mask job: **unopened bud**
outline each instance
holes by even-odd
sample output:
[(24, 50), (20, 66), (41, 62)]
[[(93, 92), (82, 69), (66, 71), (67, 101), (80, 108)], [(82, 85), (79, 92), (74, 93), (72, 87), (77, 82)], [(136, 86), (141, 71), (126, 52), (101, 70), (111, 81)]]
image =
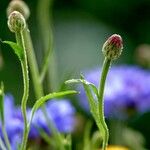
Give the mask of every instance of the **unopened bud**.
[(8, 18), (8, 25), (9, 29), (13, 32), (20, 32), (26, 27), (26, 23), (24, 18), (22, 14), (20, 12), (16, 11), (15, 11), (11, 13)]
[(21, 13), (27, 21), (28, 17), (29, 18), (30, 13), (29, 8), (25, 2), (21, 0), (12, 0), (9, 4), (7, 10), (7, 16), (9, 16), (13, 11), (17, 11)]
[(123, 48), (122, 39), (120, 35), (114, 34), (111, 36), (110, 36), (104, 44), (102, 50), (103, 53), (105, 57), (106, 57), (111, 60), (117, 59), (121, 54)]

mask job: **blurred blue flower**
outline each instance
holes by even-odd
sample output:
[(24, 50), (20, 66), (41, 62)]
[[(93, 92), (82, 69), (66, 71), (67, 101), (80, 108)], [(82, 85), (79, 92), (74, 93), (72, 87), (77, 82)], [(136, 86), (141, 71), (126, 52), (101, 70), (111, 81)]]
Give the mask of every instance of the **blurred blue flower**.
[[(13, 150), (16, 150), (17, 148), (17, 143), (19, 144), (21, 141), (21, 139), (23, 131), (23, 125), (24, 127), (23, 120), (21, 115), (21, 111), (20, 109), (15, 107), (14, 104), (14, 100), (12, 96), (13, 95), (8, 94), (6, 96), (5, 94), (4, 103), (4, 113), (5, 125), (6, 131), (8, 135), (8, 137), (9, 139)], [(3, 135), (1, 130), (0, 135), (3, 140)], [(1, 121), (0, 123), (0, 130), (1, 128)], [(16, 138), (17, 137), (19, 138)]]
[[(75, 110), (74, 108), (68, 100), (52, 100), (46, 103), (46, 108), (48, 115), (49, 119), (52, 121), (54, 125), (58, 130), (59, 131), (63, 133), (67, 133), (73, 131), (75, 123)], [(22, 137), (24, 124), (23, 122), (23, 119), (20, 108), (14, 106), (14, 100), (12, 96), (8, 94), (8, 95), (5, 96), (4, 101), (4, 110), (5, 121), (6, 131), (11, 144), (13, 150), (16, 150), (19, 143), (20, 145)], [(47, 132), (49, 133), (47, 122), (46, 123), (45, 118), (43, 113), (40, 108), (35, 114), (35, 115), (32, 122), (30, 131), (29, 136), (29, 138), (40, 138), (40, 133), (39, 133), (37, 128), (41, 128)], [(30, 116), (31, 110), (29, 107), (27, 111), (28, 119)], [(3, 135), (1, 129), (1, 121), (0, 124), (0, 135), (3, 140)]]
[[(125, 118), (132, 114), (130, 113), (133, 112), (142, 112), (149, 111), (150, 109), (150, 72), (140, 68), (136, 66), (118, 66), (114, 67), (111, 67), (110, 71), (109, 71), (107, 80), (106, 81), (105, 91), (104, 95), (105, 115), (107, 117), (115, 117), (120, 118), (125, 117)], [(101, 70), (99, 68), (95, 68), (95, 69), (85, 72), (85, 79), (88, 81), (93, 83), (98, 87), (99, 83), (100, 75)], [(79, 102), (82, 108), (83, 108), (88, 112), (89, 112), (89, 108), (86, 96), (83, 87), (79, 86), (78, 89), (82, 92), (79, 96)]]
[[(65, 99), (61, 100), (52, 100), (46, 103), (46, 109), (48, 113), (48, 117), (50, 121), (52, 121), (54, 126), (56, 127), (58, 131), (64, 133), (68, 133), (72, 131), (73, 131), (75, 124), (75, 110), (74, 108), (68, 100), (63, 100)], [(41, 109), (39, 109), (36, 113), (33, 119), (32, 124), (32, 129), (33, 127), (37, 128), (41, 128), (45, 130), (46, 132), (50, 133), (47, 123), (47, 122), (43, 113)], [(33, 133), (36, 134), (36, 133), (37, 132)]]

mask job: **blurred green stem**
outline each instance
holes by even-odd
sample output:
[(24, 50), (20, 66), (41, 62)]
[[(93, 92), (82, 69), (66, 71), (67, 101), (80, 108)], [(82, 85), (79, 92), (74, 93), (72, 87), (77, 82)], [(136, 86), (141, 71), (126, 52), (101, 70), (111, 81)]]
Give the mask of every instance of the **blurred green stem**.
[[(40, 77), (37, 63), (35, 55), (33, 46), (31, 38), (29, 29), (28, 28), (27, 26), (23, 32), (23, 35), (26, 49), (28, 57), (29, 64), (32, 78), (33, 82), (34, 89), (36, 98), (37, 99), (42, 98), (40, 97), (44, 96), (44, 93), (42, 85), (40, 82)], [(43, 104), (42, 109), (46, 119), (47, 120), (49, 120), (48, 117), (45, 106)], [(48, 122), (50, 121), (46, 121)]]
[(23, 32), (23, 35), (26, 49), (28, 58), (29, 64), (30, 69), (33, 82), (34, 89), (35, 93), (36, 99), (38, 99), (44, 95), (43, 89), (39, 79), (39, 71), (37, 63), (36, 58), (34, 51), (34, 50), (31, 38), (29, 28), (28, 30), (28, 25)]
[(89, 120), (86, 124), (84, 132), (84, 143), (83, 150), (90, 150), (92, 148), (94, 147), (91, 147), (90, 133), (91, 132), (92, 124), (91, 120)]
[(64, 149), (67, 150), (72, 150), (72, 141), (71, 134), (68, 134), (66, 138), (64, 139), (65, 141), (65, 143), (64, 146), (65, 144)]
[(0, 136), (0, 148), (3, 150), (7, 150), (1, 138)]
[[(26, 50), (27, 52), (29, 64), (32, 78), (33, 82), (34, 90), (35, 90), (35, 94), (37, 99), (38, 99), (45, 95), (44, 94), (42, 83), (40, 83), (40, 78), (37, 62), (34, 51), (30, 34), (29, 29), (28, 30), (27, 26), (23, 32), (24, 41)], [(44, 114), (45, 118), (49, 128), (52, 132), (52, 133), (55, 137), (56, 138), (58, 143), (59, 143), (58, 145), (60, 145), (60, 141), (61, 141), (60, 139), (60, 135), (56, 134), (56, 130), (55, 132), (54, 129), (57, 130), (52, 123), (48, 116), (45, 105), (43, 105), (42, 108), (42, 110)]]
[(17, 44), (21, 46), (23, 51), (23, 58), (20, 59), (21, 63), (22, 70), (23, 76), (24, 90), (21, 104), (21, 108), (24, 120), (24, 127), (23, 138), (22, 143), (21, 150), (26, 150), (26, 148), (28, 137), (28, 126), (27, 128), (28, 124), (27, 119), (26, 108), (27, 102), (29, 91), (29, 83), (28, 68), (27, 59), (26, 52), (25, 48), (23, 35), (22, 32), (15, 32)]
[[(53, 0), (39, 0), (38, 2), (37, 11), (37, 15), (38, 23), (40, 31), (41, 37), (43, 37), (39, 40), (43, 40), (44, 58), (43, 63), (41, 69), (40, 78), (41, 76), (41, 81), (42, 83), (46, 75), (46, 79), (48, 84), (46, 85), (49, 91), (51, 90), (52, 92), (55, 88), (56, 90), (56, 76), (55, 71), (56, 73), (56, 67), (53, 67), (54, 63), (55, 59), (54, 61), (53, 43), (53, 39), (52, 24), (52, 12)], [(47, 72), (47, 76), (46, 73), (46, 71)], [(44, 13), (43, 11), (44, 9)], [(51, 65), (50, 63), (51, 61)]]
[(99, 114), (100, 124), (102, 125), (99, 125), (103, 127), (102, 128), (100, 132), (102, 132), (103, 142), (102, 146), (102, 150), (106, 150), (106, 149), (108, 142), (109, 136), (109, 132), (107, 126), (105, 122), (104, 111), (104, 91), (105, 83), (109, 68), (111, 64), (111, 60), (110, 60), (106, 58), (105, 58), (102, 69), (101, 78), (99, 88), (99, 94), (98, 92), (99, 96), (98, 98), (99, 104)]
[(2, 131), (6, 145), (8, 150), (11, 150), (10, 142), (9, 141), (6, 130), (5, 125), (6, 124), (2, 123)]
[(5, 126), (5, 122), (4, 113), (5, 112), (4, 107), (4, 94), (5, 96), (4, 91), (4, 86), (3, 82), (1, 82), (0, 89), (0, 114), (1, 126), (2, 130), (1, 128), (3, 136), (3, 137), (6, 144), (7, 149), (10, 150), (11, 150), (10, 142), (9, 141)]

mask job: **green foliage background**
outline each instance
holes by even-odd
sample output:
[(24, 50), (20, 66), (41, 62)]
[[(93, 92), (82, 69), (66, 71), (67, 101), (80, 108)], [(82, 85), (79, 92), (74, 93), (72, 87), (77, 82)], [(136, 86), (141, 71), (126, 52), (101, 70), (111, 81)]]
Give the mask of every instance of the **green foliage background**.
[[(117, 63), (132, 64), (136, 64), (135, 57), (135, 50), (138, 45), (145, 43), (150, 45), (150, 1), (148, 0), (87, 0), (54, 0), (53, 13), (53, 24), (54, 42), (54, 46), (56, 61), (58, 85), (64, 80), (69, 77), (73, 77), (79, 75), (80, 72), (85, 69), (91, 68), (95, 66), (100, 66), (103, 57), (101, 52), (101, 48), (102, 44), (108, 36), (114, 33), (118, 33), (123, 36), (124, 42), (124, 48), (123, 55)], [(21, 68), (19, 63), (16, 57), (10, 50), (10, 48), (5, 46), (2, 43), (0, 46), (0, 80), (4, 80), (5, 88), (6, 92), (9, 92), (13, 94), (16, 100), (16, 104), (20, 103), (20, 101), (22, 94), (22, 88), (23, 86), (22, 81)], [(29, 6), (31, 11), (31, 15), (28, 21), (36, 52), (39, 61), (39, 65), (41, 64), (42, 56), (42, 52), (41, 48), (42, 42), (40, 39), (37, 23), (36, 8), (37, 4), (37, 0), (26, 0), (26, 2)], [(14, 35), (8, 30), (7, 23), (6, 10), (9, 0), (0, 0), (0, 38), (3, 40), (15, 40)], [(129, 122), (130, 126), (135, 128), (143, 133), (147, 140), (147, 146), (150, 146), (150, 141), (149, 137), (150, 129), (149, 127), (150, 123), (150, 114), (148, 113), (142, 116), (138, 116)], [(32, 99), (34, 99), (34, 96), (31, 85), (30, 99), (31, 99), (30, 103), (32, 103)]]

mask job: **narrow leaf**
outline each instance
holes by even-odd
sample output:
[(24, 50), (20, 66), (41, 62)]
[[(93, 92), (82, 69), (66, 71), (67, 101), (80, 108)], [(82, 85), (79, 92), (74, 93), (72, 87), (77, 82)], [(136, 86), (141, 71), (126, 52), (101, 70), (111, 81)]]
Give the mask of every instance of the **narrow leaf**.
[(86, 81), (82, 75), (81, 74), (81, 79), (74, 79), (68, 80), (64, 83), (66, 84), (79, 83), (83, 83), (90, 86), (90, 89), (91, 87), (93, 91), (96, 96), (98, 97), (98, 91), (96, 87), (93, 83)]
[(88, 101), (90, 106), (90, 110), (94, 118), (96, 118), (98, 111), (97, 107), (96, 100), (94, 100), (93, 93), (91, 91), (91, 87), (92, 89), (92, 90), (96, 95), (98, 98), (98, 93), (97, 89), (94, 84), (91, 83), (85, 80), (83, 76), (81, 74), (81, 79), (72, 79), (65, 82), (66, 84), (75, 83), (82, 83), (87, 96), (88, 97)]
[(45, 96), (40, 98), (40, 99), (36, 101), (32, 109), (31, 113), (31, 117), (29, 123), (29, 127), (32, 121), (32, 119), (36, 110), (40, 107), (47, 101), (54, 98), (61, 97), (67, 95), (76, 94), (79, 92), (72, 90), (67, 90), (69, 91), (56, 92), (58, 93), (54, 92), (56, 93), (51, 93)]
[(90, 110), (95, 120), (96, 120), (97, 116), (98, 116), (97, 113), (98, 111), (96, 101), (94, 98), (90, 89), (90, 85), (89, 84), (85, 84), (88, 82), (84, 82), (86, 81), (84, 79), (82, 75), (81, 78), (83, 81), (83, 86), (85, 90), (86, 94), (87, 95), (90, 107)]
[(23, 57), (23, 48), (22, 50), (21, 46), (14, 42), (8, 41), (3, 41), (3, 43), (7, 44), (12, 48), (14, 52), (18, 57), (20, 59), (24, 58)]

